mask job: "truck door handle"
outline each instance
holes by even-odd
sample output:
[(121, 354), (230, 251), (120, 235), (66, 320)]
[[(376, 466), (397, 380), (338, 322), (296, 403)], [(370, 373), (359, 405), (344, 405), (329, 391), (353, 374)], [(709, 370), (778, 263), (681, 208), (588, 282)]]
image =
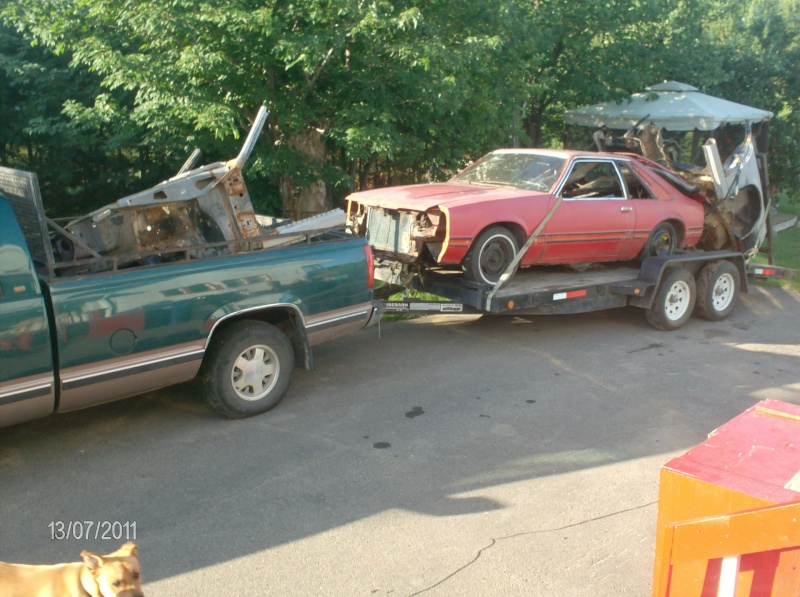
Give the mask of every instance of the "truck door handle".
[(624, 206), (620, 208), (621, 213), (622, 212), (626, 212), (624, 213), (630, 212), (634, 209), (633, 208), (629, 206)]

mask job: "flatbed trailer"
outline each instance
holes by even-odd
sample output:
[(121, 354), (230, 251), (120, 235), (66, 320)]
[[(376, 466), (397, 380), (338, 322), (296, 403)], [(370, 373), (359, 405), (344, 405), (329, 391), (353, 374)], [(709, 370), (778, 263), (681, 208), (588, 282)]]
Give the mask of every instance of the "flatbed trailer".
[(519, 270), (499, 288), (467, 281), (461, 272), (455, 270), (420, 268), (405, 282), (405, 288), (432, 294), (447, 300), (431, 300), (409, 299), (384, 301), (385, 313), (465, 313), (528, 315), (581, 313), (630, 306), (645, 309), (648, 321), (657, 329), (674, 330), (683, 326), (694, 313), (713, 321), (724, 319), (732, 312), (738, 300), (739, 292), (748, 292), (748, 279), (790, 279), (794, 271), (774, 266), (748, 264), (743, 253), (728, 251), (691, 251), (660, 257), (649, 257), (640, 262), (597, 263), (580, 272), (564, 267), (545, 266)]

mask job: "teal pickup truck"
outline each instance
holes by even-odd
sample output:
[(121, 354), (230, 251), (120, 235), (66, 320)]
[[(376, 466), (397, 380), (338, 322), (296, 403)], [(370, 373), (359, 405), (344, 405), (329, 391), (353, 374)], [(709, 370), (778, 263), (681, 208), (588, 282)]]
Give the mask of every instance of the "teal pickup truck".
[[(295, 366), (312, 367), (311, 345), (371, 325), (381, 316), (372, 299), (372, 253), (364, 239), (346, 234), (339, 228), (305, 230), (290, 225), (286, 232), (248, 212), (249, 197), (239, 174), (241, 164), (233, 161), (185, 171), (159, 186), (110, 205), (90, 216), (63, 225), (44, 217), (35, 174), (0, 167), (0, 427), (119, 399), (202, 376), (201, 387), (208, 402), (228, 417), (237, 418), (264, 412), (277, 404), (287, 392)], [(221, 204), (236, 217), (225, 217)]]

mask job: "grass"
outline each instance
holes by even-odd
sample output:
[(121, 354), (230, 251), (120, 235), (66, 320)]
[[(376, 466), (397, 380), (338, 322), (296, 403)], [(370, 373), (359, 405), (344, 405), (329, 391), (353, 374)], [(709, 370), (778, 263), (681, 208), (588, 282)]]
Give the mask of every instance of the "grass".
[[(798, 272), (792, 281), (766, 281), (761, 283), (771, 286), (788, 286), (800, 292), (800, 279), (798, 275), (800, 271), (800, 227), (795, 226), (777, 233), (774, 237), (774, 265), (792, 269)], [(786, 214), (800, 215), (800, 201), (789, 202), (781, 201), (778, 212)], [(766, 246), (762, 246), (762, 251), (756, 256), (756, 263), (768, 264), (768, 255)]]
[[(391, 301), (403, 301), (409, 299), (415, 299), (431, 301), (446, 302), (450, 300), (433, 294), (414, 290), (407, 290), (391, 295), (388, 300)], [(431, 312), (414, 312), (412, 313), (393, 313), (382, 316), (382, 321), (392, 321), (414, 319), (435, 313)]]

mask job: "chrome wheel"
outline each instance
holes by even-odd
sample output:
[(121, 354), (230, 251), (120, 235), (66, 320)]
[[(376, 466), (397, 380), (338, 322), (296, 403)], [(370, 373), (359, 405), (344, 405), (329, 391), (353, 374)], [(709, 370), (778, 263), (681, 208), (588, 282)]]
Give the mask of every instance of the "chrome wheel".
[(280, 372), (280, 365), (276, 354), (270, 347), (263, 345), (257, 345), (249, 348), (239, 355), (234, 362), (231, 374), (231, 380), (233, 388), (237, 395), (244, 400), (251, 401), (259, 400), (271, 391), (277, 382)]

